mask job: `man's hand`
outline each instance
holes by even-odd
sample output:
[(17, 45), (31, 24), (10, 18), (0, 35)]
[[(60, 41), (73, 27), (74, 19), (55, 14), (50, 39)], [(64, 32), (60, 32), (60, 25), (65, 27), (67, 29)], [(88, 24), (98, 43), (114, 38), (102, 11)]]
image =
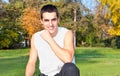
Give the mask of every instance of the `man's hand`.
[(49, 42), (52, 38), (52, 37), (49, 32), (48, 30), (44, 30), (41, 34), (40, 36), (46, 41), (49, 43)]

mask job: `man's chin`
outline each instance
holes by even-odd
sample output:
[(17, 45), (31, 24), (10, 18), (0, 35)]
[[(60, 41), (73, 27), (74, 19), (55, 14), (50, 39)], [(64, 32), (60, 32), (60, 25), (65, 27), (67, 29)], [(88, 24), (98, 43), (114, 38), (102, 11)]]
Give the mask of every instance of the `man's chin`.
[(51, 34), (55, 33), (53, 31), (49, 31), (50, 35)]
[(54, 30), (49, 30), (49, 33), (54, 33)]

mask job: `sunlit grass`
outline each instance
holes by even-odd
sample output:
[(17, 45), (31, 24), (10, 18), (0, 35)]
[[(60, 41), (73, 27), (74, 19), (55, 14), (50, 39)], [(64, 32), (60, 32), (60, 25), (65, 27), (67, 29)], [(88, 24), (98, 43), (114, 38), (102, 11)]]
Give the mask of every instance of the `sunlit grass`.
[[(8, 50), (0, 50), (0, 76), (25, 76), (25, 69), (28, 59), (29, 49), (28, 48), (26, 49), (22, 49)], [(39, 72), (38, 68), (35, 69), (37, 69), (34, 76), (38, 76)], [(38, 66), (38, 62), (37, 64), (36, 68)]]
[[(120, 76), (120, 49), (105, 48), (101, 48), (95, 47), (96, 48), (91, 47), (87, 48), (89, 47), (77, 47), (75, 53), (76, 60), (76, 64), (80, 70), (81, 76)], [(29, 48), (25, 48), (27, 49), (23, 49), (7, 50), (0, 50), (0, 76), (25, 76), (25, 68), (28, 60)], [(35, 74), (34, 76), (38, 76), (39, 72), (39, 69), (38, 62), (37, 62)]]
[(77, 65), (81, 71), (81, 76), (120, 76), (120, 66), (119, 68), (120, 64), (120, 51), (119, 49), (103, 48), (76, 48), (76, 59)]
[(0, 58), (11, 58), (16, 57), (25, 56), (29, 54), (29, 49), (27, 48), (25, 49), (16, 49), (12, 50), (14, 49), (6, 50), (0, 50)]

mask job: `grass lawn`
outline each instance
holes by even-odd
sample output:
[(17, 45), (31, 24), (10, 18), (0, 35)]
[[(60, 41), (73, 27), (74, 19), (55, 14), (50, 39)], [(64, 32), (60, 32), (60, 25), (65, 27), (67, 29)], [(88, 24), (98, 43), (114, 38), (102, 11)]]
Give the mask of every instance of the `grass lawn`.
[[(87, 48), (83, 47), (79, 47), (77, 48), (76, 49), (75, 55), (76, 57), (76, 64), (79, 68), (81, 73), (81, 76), (120, 76), (120, 49), (103, 48), (92, 48), (94, 47), (90, 48), (86, 47)], [(29, 49), (16, 49), (14, 50), (0, 50), (0, 76), (24, 76), (26, 64), (27, 64), (28, 57), (29, 51)], [(37, 64), (35, 74), (34, 76), (38, 76), (39, 72), (38, 65), (38, 61)]]
[[(16, 49), (14, 50), (0, 50), (0, 76), (25, 76), (25, 69), (28, 59), (29, 49)], [(38, 76), (39, 72), (37, 65), (38, 67), (38, 63), (37, 63), (35, 75), (33, 76)]]
[(76, 62), (78, 67), (80, 68), (81, 72), (81, 76), (120, 76), (120, 49), (103, 48), (102, 48), (76, 48)]

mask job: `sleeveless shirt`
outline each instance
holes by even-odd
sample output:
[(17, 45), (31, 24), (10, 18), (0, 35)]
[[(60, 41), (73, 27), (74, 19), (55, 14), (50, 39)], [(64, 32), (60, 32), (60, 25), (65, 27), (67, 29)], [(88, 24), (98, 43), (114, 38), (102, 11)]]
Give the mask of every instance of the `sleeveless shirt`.
[[(33, 35), (34, 37), (34, 44), (36, 49), (38, 53), (38, 57), (40, 62), (39, 63), (39, 68), (41, 72), (42, 73), (49, 76), (53, 76), (58, 73), (59, 73), (61, 69), (64, 64), (64, 62), (59, 59), (52, 50), (47, 42), (43, 40), (40, 36), (40, 34), (45, 30), (40, 31), (38, 32)], [(63, 27), (58, 27), (58, 32), (54, 38), (53, 36), (53, 38), (58, 45), (62, 48), (64, 47), (64, 39), (66, 32), (67, 34), (68, 29), (67, 29)]]

